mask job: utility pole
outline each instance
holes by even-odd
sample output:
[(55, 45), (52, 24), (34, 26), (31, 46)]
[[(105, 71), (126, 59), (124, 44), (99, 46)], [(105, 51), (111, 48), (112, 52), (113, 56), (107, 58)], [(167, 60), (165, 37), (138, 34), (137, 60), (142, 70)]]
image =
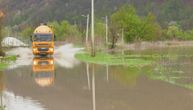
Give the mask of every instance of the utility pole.
[(106, 38), (105, 36), (106, 40), (106, 46), (108, 46), (108, 17), (106, 15)]
[(121, 33), (122, 39), (122, 46), (124, 46), (124, 30), (123, 28)]
[(95, 57), (95, 39), (94, 26), (94, 0), (91, 0), (91, 56), (94, 57)]

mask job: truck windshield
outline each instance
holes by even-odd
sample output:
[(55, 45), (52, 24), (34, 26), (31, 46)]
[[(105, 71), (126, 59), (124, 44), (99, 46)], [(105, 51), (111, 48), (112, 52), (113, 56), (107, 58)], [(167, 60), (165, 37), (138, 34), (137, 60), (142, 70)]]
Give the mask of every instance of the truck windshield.
[(35, 34), (33, 38), (33, 41), (52, 41), (52, 34)]

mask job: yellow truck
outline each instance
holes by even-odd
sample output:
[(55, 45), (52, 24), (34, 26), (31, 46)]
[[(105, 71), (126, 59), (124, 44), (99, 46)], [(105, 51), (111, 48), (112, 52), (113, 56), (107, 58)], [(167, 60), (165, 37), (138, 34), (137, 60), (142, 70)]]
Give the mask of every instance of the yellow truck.
[(54, 53), (54, 42), (56, 38), (54, 33), (53, 29), (45, 24), (41, 24), (41, 25), (37, 27), (34, 31), (32, 37), (31, 35), (32, 47), (32, 51), (34, 55), (53, 55)]
[(33, 60), (32, 70), (33, 72), (33, 76), (35, 80), (36, 83), (41, 87), (46, 87), (50, 86), (54, 83), (55, 75), (54, 59), (51, 57), (43, 57), (39, 58), (35, 57)]

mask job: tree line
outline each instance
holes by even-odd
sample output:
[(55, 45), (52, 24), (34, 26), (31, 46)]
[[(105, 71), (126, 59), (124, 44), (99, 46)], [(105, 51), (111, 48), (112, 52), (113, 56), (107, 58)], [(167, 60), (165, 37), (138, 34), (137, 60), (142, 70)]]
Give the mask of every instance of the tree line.
[[(1, 0), (0, 6), (5, 12), (6, 10), (6, 15), (5, 24), (7, 25), (16, 26), (14, 25), (19, 26), (31, 24), (36, 24), (36, 26), (39, 22), (52, 21), (54, 20), (61, 21), (64, 19), (68, 20), (70, 23), (74, 23), (75, 20), (77, 20), (81, 19), (81, 15), (83, 14), (87, 15), (90, 11), (90, 1), (88, 0), (75, 0), (71, 1), (67, 0), (57, 0), (51, 1), (43, 0), (39, 1), (35, 0)], [(193, 25), (193, 4), (192, 0), (118, 0), (120, 1), (114, 0), (96, 0), (95, 2), (95, 6), (96, 16), (100, 17), (108, 15), (110, 15), (124, 4), (129, 4), (135, 7), (136, 9), (137, 14), (141, 16), (145, 16), (150, 12), (154, 13), (154, 14), (157, 18), (157, 20), (161, 26), (165, 28), (169, 22), (174, 21), (180, 24), (181, 28), (186, 30), (188, 29), (192, 29)]]
[[(138, 14), (134, 6), (130, 5), (124, 5), (117, 10), (110, 16), (109, 17), (109, 24), (108, 22), (109, 28), (109, 40), (112, 44), (112, 48), (114, 47), (115, 43), (119, 41), (123, 35), (125, 43), (139, 41), (147, 41), (168, 40), (174, 40), (172, 39), (181, 40), (193, 40), (193, 30), (184, 29), (180, 24), (179, 22), (173, 21), (168, 22), (167, 25), (163, 26), (159, 23), (157, 18), (156, 17), (153, 12), (149, 12), (147, 15), (143, 15), (143, 16)], [(63, 41), (68, 39), (72, 40), (71, 41), (75, 39), (80, 41), (84, 41), (85, 38), (86, 24), (85, 25), (86, 19), (81, 21), (82, 25), (75, 23), (73, 24), (68, 22), (67, 20), (57, 21), (48, 22), (47, 24), (51, 26), (54, 30), (59, 41)], [(3, 33), (5, 34), (17, 32), (17, 36), (22, 36), (23, 39), (28, 39), (31, 34), (32, 34), (34, 29), (35, 29), (35, 26), (29, 25), (25, 25), (24, 27), (17, 29), (12, 28), (8, 27), (4, 28)], [(95, 23), (95, 27), (96, 39), (98, 41), (103, 42), (105, 37), (105, 20), (101, 18), (97, 18)]]

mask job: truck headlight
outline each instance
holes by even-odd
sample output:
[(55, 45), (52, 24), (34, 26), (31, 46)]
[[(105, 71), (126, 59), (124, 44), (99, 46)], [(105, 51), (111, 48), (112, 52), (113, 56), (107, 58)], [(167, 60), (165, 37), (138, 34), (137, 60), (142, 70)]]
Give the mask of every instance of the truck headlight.
[(37, 51), (37, 48), (33, 48), (33, 51)]
[(37, 61), (33, 61), (33, 65), (37, 65)]
[(49, 48), (50, 51), (54, 51), (54, 48)]
[(51, 62), (50, 60), (50, 64), (53, 65), (54, 63), (53, 59)]

